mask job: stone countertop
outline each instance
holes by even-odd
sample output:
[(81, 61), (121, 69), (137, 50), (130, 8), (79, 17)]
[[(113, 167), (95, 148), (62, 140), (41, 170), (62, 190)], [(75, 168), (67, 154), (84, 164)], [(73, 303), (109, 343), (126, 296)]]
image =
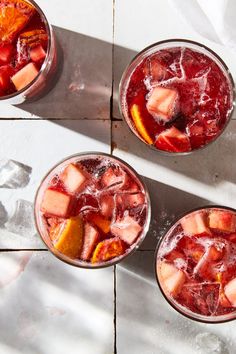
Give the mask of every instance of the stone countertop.
[[(183, 20), (170, 1), (160, 0), (98, 0), (94, 1), (80, 0), (55, 1), (37, 0), (53, 26), (64, 55), (64, 65), (59, 81), (50, 93), (39, 101), (17, 107), (2, 105), (0, 111), (0, 123), (1, 139), (0, 158), (12, 159), (30, 166), (32, 170), (30, 182), (24, 189), (1, 189), (0, 201), (10, 216), (17, 200), (22, 199), (33, 202), (36, 189), (44, 175), (50, 167), (65, 157), (74, 153), (91, 150), (112, 153), (128, 162), (143, 176), (151, 195), (153, 211), (151, 228), (141, 248), (133, 255), (115, 267), (93, 271), (74, 268), (59, 261), (48, 252), (37, 236), (17, 235), (0, 228), (0, 324), (0, 353), (7, 354), (159, 354), (204, 354), (211, 353), (234, 354), (236, 345), (235, 322), (213, 325), (208, 325), (194, 322), (178, 314), (166, 303), (155, 282), (153, 271), (154, 252), (157, 242), (157, 235), (162, 233), (173, 218), (194, 207), (209, 204), (219, 204), (235, 207), (236, 193), (236, 167), (235, 162), (236, 140), (236, 113), (224, 133), (214, 144), (206, 149), (185, 157), (168, 157), (160, 155), (144, 146), (128, 129), (118, 113), (117, 98), (118, 84), (123, 70), (135, 54), (145, 47), (160, 40), (171, 38), (186, 38), (204, 43), (215, 51), (224, 59), (236, 79), (236, 53), (199, 35)], [(75, 85), (75, 90), (70, 90), (71, 84)]]

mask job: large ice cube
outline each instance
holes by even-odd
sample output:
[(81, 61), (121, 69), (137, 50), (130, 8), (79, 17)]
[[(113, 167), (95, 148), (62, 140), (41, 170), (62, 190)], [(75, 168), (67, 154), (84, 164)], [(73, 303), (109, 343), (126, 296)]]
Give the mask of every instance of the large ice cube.
[(33, 205), (31, 202), (24, 200), (20, 199), (16, 201), (16, 202), (14, 214), (10, 217), (5, 225), (6, 229), (11, 232), (15, 234), (27, 237), (32, 237), (37, 234), (37, 232), (35, 227), (34, 218)]
[(5, 208), (1, 202), (0, 203), (0, 227), (3, 227), (7, 220), (8, 216), (7, 212)]
[(30, 179), (30, 175), (32, 171), (32, 168), (17, 161), (11, 160), (7, 160), (3, 159), (5, 160), (0, 160), (0, 188), (7, 188), (11, 189), (22, 188), (26, 186), (29, 183)]

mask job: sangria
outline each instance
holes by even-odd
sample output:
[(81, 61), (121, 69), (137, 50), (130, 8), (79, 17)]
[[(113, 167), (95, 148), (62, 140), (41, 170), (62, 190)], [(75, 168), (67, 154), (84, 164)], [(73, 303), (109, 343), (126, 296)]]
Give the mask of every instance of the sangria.
[(158, 150), (170, 153), (187, 153), (205, 146), (217, 138), (221, 134), (229, 120), (233, 109), (234, 93), (234, 84), (228, 69), (222, 60), (213, 52), (201, 44), (185, 40), (170, 40), (157, 43), (145, 49), (135, 57), (123, 75), (120, 85), (120, 110), (132, 131), (144, 142)]
[(14, 104), (23, 102), (26, 98), (33, 97), (46, 87), (46, 77), (55, 70), (56, 54), (55, 44), (52, 30), (47, 21), (41, 9), (33, 1), (23, 0), (1, 0), (0, 3), (0, 101), (7, 101)]
[(35, 204), (35, 211), (36, 225), (43, 240), (51, 251), (62, 260), (79, 267), (94, 268), (111, 265), (118, 262), (137, 248), (144, 238), (148, 229), (150, 220), (150, 203), (148, 193), (145, 186), (134, 170), (122, 161), (109, 155), (97, 153), (87, 153), (68, 158), (52, 169), (42, 182), (37, 193)]
[(162, 239), (157, 249), (156, 258), (156, 274), (159, 285), (166, 298), (173, 307), (181, 313), (193, 319), (206, 322), (222, 322), (236, 318), (236, 210), (223, 207), (206, 207), (189, 213), (176, 222)]

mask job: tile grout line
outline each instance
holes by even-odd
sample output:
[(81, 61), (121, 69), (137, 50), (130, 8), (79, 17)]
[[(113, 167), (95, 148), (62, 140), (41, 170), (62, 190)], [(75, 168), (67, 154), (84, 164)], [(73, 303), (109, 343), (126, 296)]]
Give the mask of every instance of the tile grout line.
[(20, 252), (25, 251), (23, 252), (27, 251), (32, 252), (30, 251), (39, 252), (48, 252), (48, 250), (46, 249), (37, 249), (31, 248), (33, 249), (26, 248), (28, 249), (24, 248), (20, 249), (20, 248), (18, 249), (0, 249), (0, 253), (15, 252)]
[(114, 285), (114, 316), (113, 320), (114, 326), (114, 354), (117, 354), (117, 311), (116, 294), (116, 265), (114, 265), (114, 272), (113, 270), (114, 278)]

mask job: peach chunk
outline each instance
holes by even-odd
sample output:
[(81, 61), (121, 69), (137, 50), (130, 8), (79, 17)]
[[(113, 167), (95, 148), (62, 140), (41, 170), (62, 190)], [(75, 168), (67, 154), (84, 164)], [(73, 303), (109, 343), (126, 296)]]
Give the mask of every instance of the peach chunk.
[(226, 296), (232, 305), (232, 306), (236, 307), (236, 278), (233, 279), (227, 283), (224, 289), (224, 292)]
[(11, 78), (12, 81), (17, 91), (21, 90), (34, 80), (37, 76), (39, 71), (33, 63), (29, 63), (20, 70), (14, 75)]
[(111, 233), (116, 236), (117, 236), (131, 246), (137, 238), (142, 229), (138, 222), (128, 215), (126, 216), (125, 216), (121, 219), (116, 221), (111, 227)]
[(150, 114), (155, 118), (163, 120), (164, 122), (168, 122), (172, 120), (178, 112), (179, 110), (179, 97), (178, 93), (175, 89), (171, 89), (162, 87), (155, 87), (151, 93), (148, 100), (147, 105), (147, 109)]
[(65, 218), (68, 214), (71, 204), (71, 196), (70, 196), (66, 194), (55, 190), (49, 189), (47, 189), (44, 195), (43, 200), (41, 206), (41, 211), (47, 215), (52, 215)]
[(65, 226), (59, 236), (58, 240), (54, 245), (54, 246), (58, 251), (71, 258), (74, 258), (79, 257), (82, 249), (83, 241), (84, 230), (83, 226), (83, 222), (81, 218), (77, 216), (66, 220)]
[(213, 210), (209, 215), (209, 226), (214, 229), (217, 229), (224, 232), (235, 232), (236, 230), (236, 214), (230, 212), (218, 210)]
[(171, 152), (186, 152), (191, 150), (191, 147), (189, 137), (184, 133), (177, 129), (176, 127), (172, 126), (172, 127), (166, 130), (159, 134), (155, 143), (155, 146), (159, 149)]
[(41, 61), (41, 60), (45, 59), (46, 55), (46, 53), (43, 47), (41, 46), (43, 45), (39, 45), (35, 47), (30, 50), (30, 57), (32, 61), (37, 62)]
[(80, 258), (86, 261), (88, 261), (89, 260), (99, 238), (99, 234), (97, 230), (91, 225), (87, 223), (86, 222), (84, 229), (84, 240), (81, 253)]
[(173, 296), (177, 296), (179, 292), (180, 292), (182, 288), (186, 278), (184, 273), (183, 271), (178, 269), (173, 265), (165, 262), (161, 262), (161, 264), (157, 265), (157, 271), (160, 282), (167, 291)]
[(60, 176), (60, 177), (64, 184), (66, 188), (70, 193), (74, 193), (79, 191), (83, 189), (88, 178), (88, 174), (76, 165), (74, 164), (69, 164), (64, 170)]
[(191, 236), (192, 235), (196, 235), (204, 233), (210, 235), (211, 233), (208, 227), (207, 222), (207, 215), (205, 212), (201, 211), (199, 212), (193, 213), (182, 218), (181, 221), (181, 225), (185, 233), (186, 234)]
[(112, 238), (103, 241), (99, 243), (98, 244), (93, 254), (92, 259), (92, 263), (96, 263), (110, 260), (111, 259), (119, 256), (123, 254), (125, 250), (125, 248), (123, 242), (118, 238)]

